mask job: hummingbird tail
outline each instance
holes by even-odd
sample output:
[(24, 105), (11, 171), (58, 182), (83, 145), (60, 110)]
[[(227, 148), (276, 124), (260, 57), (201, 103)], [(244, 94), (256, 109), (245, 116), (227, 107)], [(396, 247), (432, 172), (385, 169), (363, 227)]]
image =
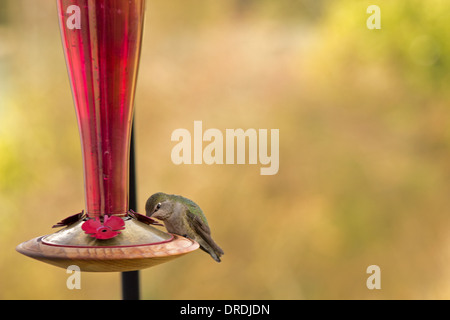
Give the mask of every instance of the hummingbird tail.
[(200, 249), (211, 255), (212, 258), (217, 262), (221, 262), (220, 256), (224, 254), (223, 250), (214, 242), (210, 243), (206, 243), (206, 242), (200, 241), (199, 243), (200, 245)]

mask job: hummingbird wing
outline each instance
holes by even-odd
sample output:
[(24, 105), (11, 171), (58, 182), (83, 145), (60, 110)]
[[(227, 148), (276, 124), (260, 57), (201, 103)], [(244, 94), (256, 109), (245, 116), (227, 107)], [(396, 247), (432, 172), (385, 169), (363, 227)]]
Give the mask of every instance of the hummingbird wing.
[(206, 236), (212, 237), (210, 236), (211, 232), (209, 226), (197, 215), (188, 210), (185, 211), (187, 211), (188, 221), (191, 223), (191, 227), (204, 238)]
[(218, 257), (214, 258), (213, 254), (201, 246), (201, 249), (211, 254), (216, 261), (220, 262), (220, 256), (224, 254), (223, 250), (218, 246), (212, 238), (210, 229), (208, 225), (197, 215), (187, 210), (187, 214), (188, 220), (192, 229), (209, 245), (217, 256)]

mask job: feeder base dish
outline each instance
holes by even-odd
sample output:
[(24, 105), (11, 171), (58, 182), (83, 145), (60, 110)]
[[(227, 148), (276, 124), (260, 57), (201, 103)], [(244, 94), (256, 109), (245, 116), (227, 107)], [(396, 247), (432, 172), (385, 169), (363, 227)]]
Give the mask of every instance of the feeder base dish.
[(192, 240), (176, 235), (165, 233), (153, 227), (132, 219), (126, 222), (126, 228), (116, 238), (105, 240), (100, 240), (90, 237), (81, 230), (81, 221), (50, 235), (38, 237), (22, 243), (15, 247), (17, 251), (27, 256), (52, 265), (67, 269), (71, 265), (77, 265), (81, 271), (92, 272), (121, 272), (138, 270), (148, 268), (168, 261), (193, 251), (199, 248), (199, 244)]

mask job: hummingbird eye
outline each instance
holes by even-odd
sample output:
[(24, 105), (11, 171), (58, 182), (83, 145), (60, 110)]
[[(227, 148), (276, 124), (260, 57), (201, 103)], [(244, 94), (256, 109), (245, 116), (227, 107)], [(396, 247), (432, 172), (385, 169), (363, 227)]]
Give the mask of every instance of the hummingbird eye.
[(156, 210), (159, 210), (161, 207), (161, 203), (158, 203), (156, 206)]

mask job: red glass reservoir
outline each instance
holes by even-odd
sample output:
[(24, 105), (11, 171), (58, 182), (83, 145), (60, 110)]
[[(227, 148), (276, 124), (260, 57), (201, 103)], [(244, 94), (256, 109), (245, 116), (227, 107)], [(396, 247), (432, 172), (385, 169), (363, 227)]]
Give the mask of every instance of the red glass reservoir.
[(139, 61), (144, 19), (145, 0), (57, 0), (58, 12), (63, 45), (76, 111), (83, 154), (86, 210), (89, 217), (102, 217), (106, 215), (124, 216), (128, 210), (128, 180), (129, 154), (134, 98)]

